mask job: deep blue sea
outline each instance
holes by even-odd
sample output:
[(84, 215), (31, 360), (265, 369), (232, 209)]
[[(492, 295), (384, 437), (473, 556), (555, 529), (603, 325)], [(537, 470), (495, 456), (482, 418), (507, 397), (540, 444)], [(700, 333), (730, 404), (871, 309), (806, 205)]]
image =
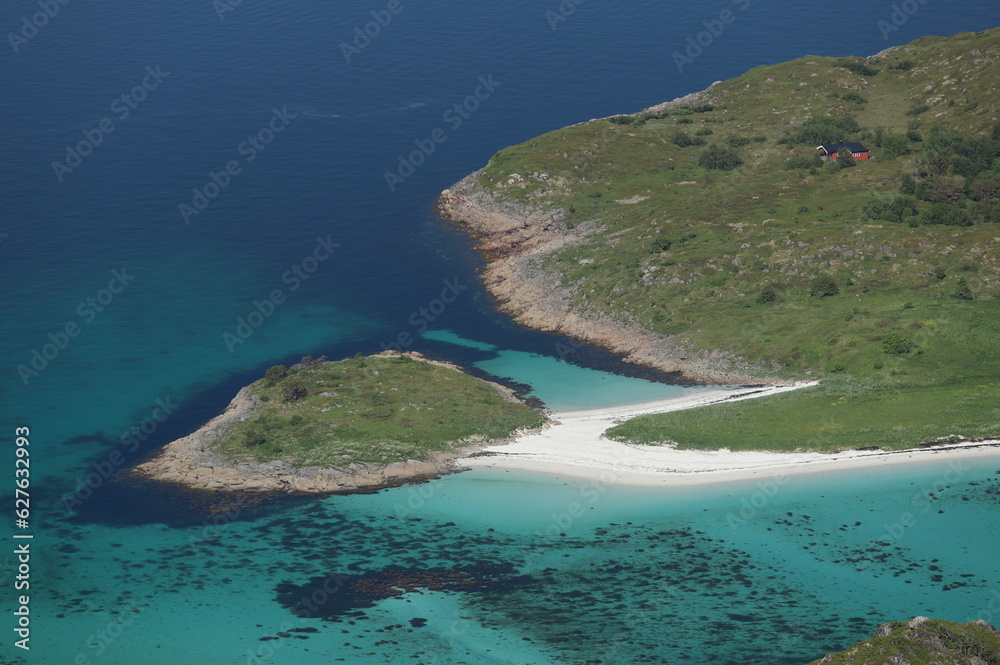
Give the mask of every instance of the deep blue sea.
[[(570, 123), (635, 110), (694, 91), (758, 65), (810, 55), (870, 54), (924, 35), (984, 29), (1000, 24), (1000, 10), (992, 0), (821, 3), (744, 0), (703, 2), (316, 0), (180, 0), (148, 3), (12, 0), (0, 8), (3, 120), (0, 126), (0, 414), (10, 523), (0, 531), (0, 661), (51, 664), (220, 663), (801, 663), (859, 640), (882, 621), (924, 614), (962, 621), (999, 610), (1000, 468), (979, 464), (949, 475), (938, 465), (792, 481), (760, 500), (761, 487), (733, 485), (680, 492), (631, 489), (588, 481), (481, 471), (373, 494), (314, 499), (251, 501), (186, 493), (131, 480), (119, 473), (164, 444), (197, 428), (267, 367), (309, 354), (333, 359), (390, 348), (417, 350), (503, 378), (556, 409), (636, 402), (693, 390), (566, 339), (523, 329), (498, 312), (475, 278), (481, 263), (466, 236), (434, 216), (435, 196), (506, 146)], [(15, 429), (30, 428), (30, 527), (14, 528)], [(31, 536), (30, 589), (15, 590), (18, 579), (15, 532)], [(30, 652), (14, 646), (21, 594), (30, 594)], [(411, 170), (399, 162), (436, 135), (434, 151)], [(380, 588), (385, 598), (372, 603), (350, 590)], [(574, 501), (587, 506), (583, 518), (563, 519)], [(904, 529), (895, 526), (908, 511), (918, 517)]]

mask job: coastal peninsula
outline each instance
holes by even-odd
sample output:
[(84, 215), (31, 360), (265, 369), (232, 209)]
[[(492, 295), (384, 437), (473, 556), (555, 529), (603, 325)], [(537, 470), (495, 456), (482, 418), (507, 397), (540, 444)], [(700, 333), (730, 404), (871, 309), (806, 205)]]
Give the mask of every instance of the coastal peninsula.
[(224, 412), (188, 436), (168, 444), (154, 458), (135, 467), (136, 475), (202, 490), (323, 494), (369, 490), (432, 478), (454, 471), (454, 460), (485, 445), (498, 443), (520, 432), (538, 428), (547, 421), (544, 415), (522, 403), (509, 388), (465, 374), (455, 365), (428, 359), (420, 354), (388, 351), (370, 357), (358, 356), (336, 362), (307, 358), (290, 368), (278, 365), (268, 370), (264, 378), (240, 390)]
[(829, 452), (864, 447), (902, 450), (928, 444), (1000, 437), (1000, 350), (995, 343), (1000, 311), (1000, 130), (995, 90), (999, 83), (1000, 29), (946, 37), (929, 37), (867, 57), (810, 57), (751, 70), (742, 76), (644, 111), (574, 124), (499, 151), (485, 167), (441, 193), (437, 206), (442, 217), (467, 229), (488, 261), (481, 278), (502, 309), (528, 327), (563, 333), (612, 349), (629, 360), (709, 384), (781, 384), (819, 378), (816, 386), (744, 403), (651, 416), (612, 431), (617, 440), (639, 443), (695, 441), (700, 447)]

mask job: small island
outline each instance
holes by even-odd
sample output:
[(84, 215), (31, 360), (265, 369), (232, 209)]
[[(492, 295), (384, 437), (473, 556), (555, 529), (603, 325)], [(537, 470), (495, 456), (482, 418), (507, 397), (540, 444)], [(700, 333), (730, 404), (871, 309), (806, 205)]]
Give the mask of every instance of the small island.
[(150, 460), (135, 468), (137, 475), (202, 490), (323, 494), (370, 490), (436, 477), (454, 470), (454, 460), (488, 444), (497, 444), (519, 433), (544, 426), (547, 417), (521, 402), (509, 388), (465, 374), (455, 365), (428, 359), (419, 354), (387, 351), (373, 356), (359, 356), (335, 362), (307, 357), (290, 369), (278, 364), (267, 371), (265, 377), (240, 390), (225, 411), (192, 434), (171, 443)]

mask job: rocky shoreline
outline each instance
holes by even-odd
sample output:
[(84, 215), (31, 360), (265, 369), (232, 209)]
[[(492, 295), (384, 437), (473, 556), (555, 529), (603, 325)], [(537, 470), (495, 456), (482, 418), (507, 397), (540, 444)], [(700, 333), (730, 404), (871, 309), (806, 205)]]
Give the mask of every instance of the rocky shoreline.
[[(791, 382), (760, 375), (767, 369), (752, 365), (724, 350), (693, 351), (682, 337), (653, 334), (637, 326), (624, 325), (603, 314), (581, 311), (571, 306), (572, 288), (563, 284), (559, 276), (544, 267), (544, 259), (563, 248), (582, 241), (599, 228), (598, 222), (589, 222), (570, 229), (563, 222), (562, 209), (540, 210), (498, 200), (479, 183), (484, 170), (479, 170), (442, 192), (435, 207), (441, 217), (466, 229), (476, 242), (476, 247), (489, 261), (480, 276), (488, 292), (498, 301), (500, 309), (527, 327), (567, 335), (621, 354), (626, 361), (670, 373), (679, 372), (684, 378), (703, 383), (725, 385), (786, 385)], [(692, 96), (700, 100), (707, 92)]]
[[(496, 445), (502, 441), (483, 441), (452, 452), (429, 451), (427, 460), (409, 460), (376, 467), (354, 464), (342, 469), (323, 467), (295, 467), (283, 461), (261, 463), (249, 460), (235, 462), (223, 458), (213, 444), (225, 436), (231, 424), (251, 417), (262, 403), (251, 394), (249, 387), (243, 387), (223, 412), (191, 434), (168, 444), (151, 459), (136, 466), (130, 472), (137, 477), (182, 485), (190, 489), (232, 492), (277, 492), (295, 494), (327, 494), (369, 491), (427, 480), (458, 471), (456, 460), (489, 445)], [(430, 360), (415, 352), (403, 354), (387, 351), (376, 355), (385, 356), (408, 355), (412, 358), (458, 371), (462, 369), (452, 364)], [(498, 384), (488, 382), (508, 401), (519, 401), (511, 390)]]

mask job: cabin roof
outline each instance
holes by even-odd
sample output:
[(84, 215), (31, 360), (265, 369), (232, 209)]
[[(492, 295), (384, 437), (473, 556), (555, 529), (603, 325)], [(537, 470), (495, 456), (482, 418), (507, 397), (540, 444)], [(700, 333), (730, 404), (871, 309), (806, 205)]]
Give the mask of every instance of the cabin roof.
[(870, 152), (868, 148), (864, 147), (862, 143), (858, 142), (843, 142), (839, 143), (819, 145), (817, 149), (823, 150), (827, 154), (834, 154), (843, 148), (848, 148), (853, 153)]

